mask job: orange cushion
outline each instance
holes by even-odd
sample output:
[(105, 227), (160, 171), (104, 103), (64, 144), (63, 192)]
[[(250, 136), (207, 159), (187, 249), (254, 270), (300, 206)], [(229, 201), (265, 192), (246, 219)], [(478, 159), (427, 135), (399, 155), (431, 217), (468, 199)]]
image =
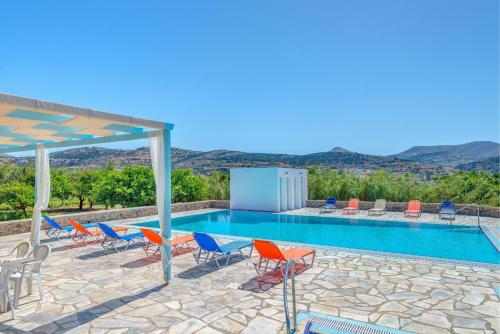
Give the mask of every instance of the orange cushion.
[(172, 240), (172, 247), (175, 247), (180, 244), (186, 243), (192, 241), (194, 241), (194, 239), (193, 235), (187, 235), (183, 236), (177, 237)]
[(291, 249), (283, 250), (282, 253), (284, 257), (288, 260), (289, 259), (295, 260), (303, 257), (313, 253), (316, 251), (312, 249), (302, 248), (293, 248)]

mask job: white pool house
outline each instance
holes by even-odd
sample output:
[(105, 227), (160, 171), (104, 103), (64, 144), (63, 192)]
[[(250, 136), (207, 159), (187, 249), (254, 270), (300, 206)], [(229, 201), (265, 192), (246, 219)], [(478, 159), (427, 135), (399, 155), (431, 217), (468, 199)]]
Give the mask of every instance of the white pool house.
[(308, 174), (307, 169), (283, 168), (271, 167), (269, 168), (235, 168), (230, 170), (230, 208), (234, 210), (244, 210), (259, 211), (278, 212), (302, 208), (306, 206), (307, 194), (307, 178)]

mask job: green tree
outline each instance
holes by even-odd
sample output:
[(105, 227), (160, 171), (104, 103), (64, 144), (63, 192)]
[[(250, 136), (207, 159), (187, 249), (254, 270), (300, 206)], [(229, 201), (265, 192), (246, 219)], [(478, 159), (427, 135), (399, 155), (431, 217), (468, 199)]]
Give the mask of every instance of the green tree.
[(186, 202), (202, 200), (207, 199), (208, 193), (208, 188), (204, 178), (200, 175), (194, 175), (190, 169), (175, 169), (172, 174), (172, 194), (173, 202)]
[(51, 169), (51, 197), (59, 199), (61, 203), (61, 206), (64, 206), (65, 201), (67, 201), (74, 196), (73, 188), (70, 181), (69, 172), (64, 169)]
[(115, 207), (115, 206), (124, 202), (124, 198), (127, 194), (127, 189), (125, 188), (125, 184), (122, 173), (114, 168), (113, 166), (109, 166), (100, 172), (100, 176), (97, 183), (93, 186), (92, 191), (92, 197), (96, 204), (104, 204), (106, 209)]
[(89, 204), (90, 209), (92, 209), (92, 198), (94, 186), (99, 182), (99, 171), (89, 170), (80, 170), (71, 174), (70, 182), (73, 190), (73, 195), (78, 199), (79, 203), (79, 210), (83, 210), (84, 203), (86, 200)]
[(13, 181), (0, 187), (0, 202), (6, 204), (11, 210), (22, 211), (24, 215), (24, 217), (28, 217), (28, 208), (29, 208), (34, 206), (34, 199), (35, 195), (33, 186), (28, 184), (15, 181)]
[(229, 200), (229, 188), (230, 190), (229, 174), (221, 172), (214, 171), (206, 178), (207, 182), (207, 198), (215, 200)]
[(134, 167), (126, 167), (122, 172), (123, 176), (125, 192), (123, 195), (123, 200), (122, 205), (128, 207), (154, 205), (156, 201), (155, 185), (154, 176), (151, 168), (140, 166), (136, 166)]

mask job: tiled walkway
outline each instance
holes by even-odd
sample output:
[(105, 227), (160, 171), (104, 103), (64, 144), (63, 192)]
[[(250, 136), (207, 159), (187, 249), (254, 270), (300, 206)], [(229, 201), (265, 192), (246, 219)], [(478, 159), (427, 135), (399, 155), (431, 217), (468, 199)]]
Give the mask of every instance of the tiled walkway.
[[(71, 240), (49, 241), (53, 251), (43, 270), (46, 299), (43, 304), (36, 300), (38, 295), (36, 288), (32, 297), (23, 297), (16, 312), (17, 320), (10, 320), (10, 313), (0, 314), (0, 333), (173, 333), (177, 334), (252, 333), (262, 334), (283, 333), (283, 312), (281, 275), (272, 275), (257, 280), (251, 262), (256, 259), (237, 259), (228, 267), (219, 270), (213, 265), (197, 266), (190, 253), (175, 256), (173, 266), (176, 277), (168, 287), (162, 284), (159, 257), (146, 257), (140, 248), (117, 253), (103, 251), (99, 244), (86, 245), (74, 244)], [(495, 288), (500, 282), (500, 270), (380, 256), (366, 255), (320, 248), (315, 267), (297, 275), (298, 308), (303, 310), (307, 309), (421, 333), (493, 333), (499, 330), (500, 304)], [(16, 243), (27, 238), (26, 234), (0, 238), (0, 255), (6, 254)]]

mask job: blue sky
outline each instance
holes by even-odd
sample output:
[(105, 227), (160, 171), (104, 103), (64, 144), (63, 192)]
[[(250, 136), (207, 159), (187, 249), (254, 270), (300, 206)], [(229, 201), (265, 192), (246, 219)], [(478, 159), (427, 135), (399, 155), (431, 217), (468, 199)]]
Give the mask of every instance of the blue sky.
[[(309, 153), (328, 150), (337, 145), (362, 153), (393, 154), (415, 145), (456, 144), (476, 140), (499, 140), (499, 6), (497, 0), (416, 0), (239, 1), (5, 1), (0, 6), (0, 92), (20, 95), (174, 123), (173, 146), (199, 150), (228, 149), (257, 152)], [(125, 147), (144, 145), (143, 141), (119, 145)]]

